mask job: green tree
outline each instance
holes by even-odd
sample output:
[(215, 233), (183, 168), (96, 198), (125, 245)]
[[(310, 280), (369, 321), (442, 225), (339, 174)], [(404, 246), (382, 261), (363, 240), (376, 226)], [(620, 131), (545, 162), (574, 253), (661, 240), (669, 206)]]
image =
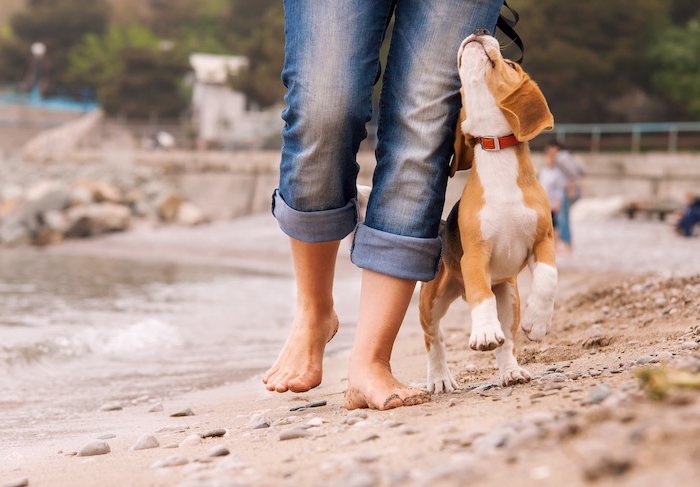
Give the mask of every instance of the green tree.
[(653, 77), (654, 84), (672, 100), (684, 106), (688, 112), (696, 117), (700, 117), (700, 19), (696, 18), (689, 21), (685, 27), (671, 26), (660, 33), (650, 50), (651, 57), (657, 64)]
[(260, 0), (254, 3), (247, 0), (231, 0), (228, 14), (224, 22), (225, 28), (229, 34), (228, 44), (234, 53), (246, 56), (250, 62), (248, 68), (232, 77), (231, 83), (234, 88), (242, 92), (252, 101), (262, 107), (266, 107), (281, 101), (285, 90), (280, 78), (284, 55), (284, 14), (281, 2), (274, 0)]
[[(9, 73), (17, 82), (25, 76), (29, 68), (31, 43), (42, 42), (47, 46), (45, 66), (45, 76), (50, 90), (64, 88), (67, 84), (66, 75), (68, 63), (68, 53), (87, 33), (101, 34), (106, 28), (109, 10), (106, 0), (94, 0), (87, 2), (80, 0), (29, 0), (26, 8), (13, 15), (10, 21), (13, 41), (3, 44), (0, 56), (0, 66), (13, 61), (15, 68)], [(16, 64), (21, 57), (23, 62)], [(16, 77), (22, 71), (22, 77)]]
[(646, 53), (654, 33), (668, 24), (668, 2), (653, 0), (589, 0), (585, 2), (562, 2), (558, 0), (521, 0), (515, 7), (520, 11), (521, 19), (518, 29), (526, 44), (525, 67), (541, 86), (558, 122), (599, 122), (625, 120), (631, 111), (616, 105), (615, 101), (630, 93), (642, 93), (646, 99), (653, 96), (651, 77), (652, 64), (647, 58)]

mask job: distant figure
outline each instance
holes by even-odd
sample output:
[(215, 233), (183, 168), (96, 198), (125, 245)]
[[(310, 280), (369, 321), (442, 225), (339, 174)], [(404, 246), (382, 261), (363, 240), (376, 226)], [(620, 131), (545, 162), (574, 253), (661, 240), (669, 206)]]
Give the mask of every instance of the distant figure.
[(538, 173), (538, 178), (544, 190), (551, 207), (552, 213), (552, 219), (555, 230), (558, 230), (558, 216), (561, 210), (563, 199), (566, 189), (567, 183), (567, 179), (564, 173), (558, 165), (554, 157), (547, 157), (545, 160), (545, 165)]
[(700, 197), (692, 193), (688, 193), (686, 196), (688, 203), (676, 225), (676, 229), (678, 233), (686, 237), (690, 237), (693, 236), (694, 227), (700, 223)]
[(581, 179), (584, 173), (583, 168), (578, 157), (575, 156), (560, 143), (552, 139), (546, 146), (546, 156), (548, 160), (551, 159), (555, 165), (559, 168), (566, 178), (566, 183), (565, 188), (557, 214), (557, 221), (554, 226), (558, 229), (559, 238), (563, 245), (566, 252), (570, 253), (572, 249), (572, 241), (569, 215), (571, 206), (581, 197)]

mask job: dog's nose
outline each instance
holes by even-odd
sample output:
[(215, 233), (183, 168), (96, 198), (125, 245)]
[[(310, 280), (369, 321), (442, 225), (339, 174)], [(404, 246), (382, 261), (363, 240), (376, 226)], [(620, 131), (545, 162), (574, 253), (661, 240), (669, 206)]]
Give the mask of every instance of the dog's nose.
[(473, 35), (478, 36), (488, 35), (490, 34), (488, 30), (484, 28), (477, 28), (473, 33)]

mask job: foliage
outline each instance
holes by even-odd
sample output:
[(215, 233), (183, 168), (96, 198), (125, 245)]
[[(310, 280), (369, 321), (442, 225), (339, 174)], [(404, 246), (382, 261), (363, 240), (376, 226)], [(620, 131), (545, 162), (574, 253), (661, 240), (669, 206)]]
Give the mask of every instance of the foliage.
[(607, 0), (591, 0), (584, 2), (562, 2), (558, 0), (522, 0), (516, 7), (522, 16), (518, 29), (526, 44), (525, 67), (538, 82), (547, 97), (556, 120), (570, 122), (600, 122), (624, 120), (625, 114), (613, 109), (613, 101), (626, 94), (637, 91), (648, 93), (650, 89), (650, 64), (645, 57), (653, 31), (666, 24), (668, 3), (655, 0), (644, 0), (611, 2)]
[[(10, 24), (13, 35), (13, 42), (3, 44), (0, 57), (0, 65), (16, 61), (23, 52), (23, 61), (15, 68), (12, 79), (17, 81), (26, 75), (29, 65), (31, 43), (42, 42), (47, 46), (47, 52), (45, 65), (47, 78), (52, 81), (51, 89), (59, 89), (68, 84), (66, 78), (69, 51), (88, 33), (102, 34), (107, 26), (109, 10), (106, 0), (94, 0), (87, 2), (80, 0), (29, 0), (27, 9), (18, 12), (11, 17)], [(22, 77), (16, 77), (23, 70)]]
[(249, 60), (249, 67), (231, 78), (231, 86), (242, 92), (252, 101), (262, 107), (266, 107), (281, 101), (285, 90), (280, 78), (284, 55), (284, 17), (281, 2), (274, 0), (260, 0), (253, 2), (246, 0), (231, 0), (229, 13), (224, 22), (230, 34), (228, 42), (235, 53), (247, 56)]
[(685, 27), (671, 26), (661, 32), (650, 51), (651, 58), (658, 64), (653, 77), (654, 82), (670, 99), (686, 106), (688, 111), (696, 117), (700, 117), (700, 19), (696, 18), (688, 22)]
[(179, 96), (180, 82), (187, 69), (180, 56), (173, 52), (165, 52), (144, 47), (129, 47), (121, 50), (122, 69), (113, 76), (103, 79), (98, 92), (101, 104), (107, 113), (123, 115), (134, 118), (159, 117), (177, 117), (185, 107), (185, 100)]

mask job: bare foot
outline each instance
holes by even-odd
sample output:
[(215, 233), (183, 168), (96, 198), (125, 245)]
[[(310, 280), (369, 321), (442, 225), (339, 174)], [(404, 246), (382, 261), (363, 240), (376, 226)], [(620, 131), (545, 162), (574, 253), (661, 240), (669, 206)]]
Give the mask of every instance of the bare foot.
[(268, 390), (282, 393), (287, 391), (298, 392), (305, 392), (321, 384), (323, 356), (326, 343), (332, 339), (338, 329), (339, 324), (337, 316), (333, 310), (329, 315), (319, 316), (312, 313), (299, 312), (294, 322), (293, 328), (275, 363), (266, 373), (263, 380)]
[(422, 390), (410, 388), (402, 384), (393, 376), (389, 367), (380, 363), (372, 363), (359, 366), (351, 366), (349, 375), (348, 388), (345, 394), (345, 405), (348, 410), (360, 408), (369, 408), (381, 410), (386, 410), (404, 406), (411, 406), (425, 403), (430, 401), (430, 394)]

